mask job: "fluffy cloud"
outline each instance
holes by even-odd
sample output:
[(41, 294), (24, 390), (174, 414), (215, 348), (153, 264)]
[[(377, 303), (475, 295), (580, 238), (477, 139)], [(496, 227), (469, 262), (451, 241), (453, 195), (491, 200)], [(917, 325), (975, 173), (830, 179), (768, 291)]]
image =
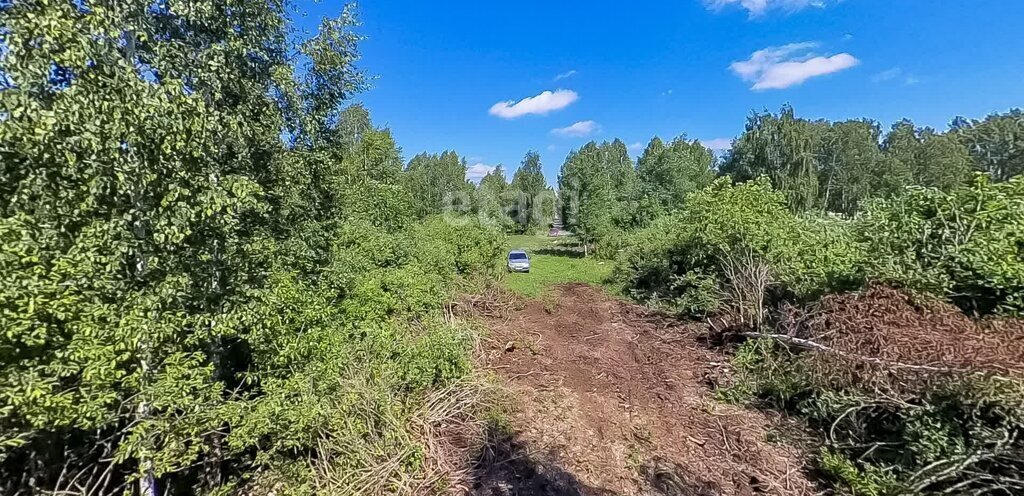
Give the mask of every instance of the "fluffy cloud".
[(701, 140), (702, 144), (713, 151), (724, 151), (730, 149), (732, 146), (732, 140), (728, 138), (714, 138), (716, 139), (705, 140)]
[(557, 75), (554, 79), (554, 81), (558, 81), (564, 79), (574, 76), (578, 72), (575, 70), (569, 70), (569, 71)]
[(752, 90), (781, 89), (800, 84), (811, 78), (838, 72), (858, 65), (860, 61), (848, 53), (826, 56), (816, 55), (810, 50), (818, 45), (814, 43), (796, 43), (777, 47), (770, 47), (754, 52), (748, 60), (733, 62), (729, 68), (744, 80), (753, 82)]
[(585, 121), (580, 121), (566, 127), (553, 129), (550, 134), (563, 137), (587, 137), (600, 131), (600, 125), (594, 121), (590, 120)]
[(751, 17), (755, 17), (760, 16), (770, 10), (784, 10), (790, 12), (801, 10), (809, 7), (824, 8), (829, 1), (827, 0), (705, 0), (705, 4), (708, 9), (717, 11), (732, 5), (738, 5), (747, 11)]
[(496, 167), (482, 163), (476, 163), (467, 167), (466, 178), (475, 183), (479, 183), (481, 179), (489, 173), (493, 171)]
[(562, 109), (576, 101), (579, 97), (575, 91), (559, 89), (555, 91), (545, 91), (535, 96), (525, 98), (517, 102), (511, 100), (497, 103), (490, 108), (489, 114), (506, 119), (512, 119), (531, 114), (545, 114)]
[(636, 143), (629, 144), (627, 148), (629, 149), (627, 150), (634, 152), (638, 152), (644, 149), (645, 145), (643, 143), (639, 142), (634, 142)]

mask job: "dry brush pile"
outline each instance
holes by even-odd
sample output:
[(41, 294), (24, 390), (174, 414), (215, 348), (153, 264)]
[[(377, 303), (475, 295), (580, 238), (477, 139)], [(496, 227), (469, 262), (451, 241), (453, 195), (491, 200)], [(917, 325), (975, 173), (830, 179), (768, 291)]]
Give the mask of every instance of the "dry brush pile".
[(726, 396), (754, 398), (804, 417), (824, 438), (819, 468), (857, 494), (947, 493), (952, 494), (1019, 494), (1024, 488), (1024, 339), (1024, 320), (1008, 318), (971, 319), (949, 303), (912, 296), (892, 288), (874, 287), (863, 292), (828, 296), (806, 309), (787, 308), (773, 334), (766, 332), (740, 346), (736, 358), (737, 373), (734, 384), (721, 392)]

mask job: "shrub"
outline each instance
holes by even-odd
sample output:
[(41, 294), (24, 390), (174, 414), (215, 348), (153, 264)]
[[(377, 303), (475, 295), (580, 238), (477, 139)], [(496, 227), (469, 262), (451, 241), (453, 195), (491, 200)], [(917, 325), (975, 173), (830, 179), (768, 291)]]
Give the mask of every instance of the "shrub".
[[(689, 196), (685, 205), (676, 213), (657, 219), (648, 227), (632, 235), (618, 261), (615, 276), (639, 299), (685, 313), (701, 314), (716, 311), (726, 302), (734, 305), (736, 296), (790, 293), (800, 298), (810, 298), (836, 288), (843, 288), (856, 283), (861, 251), (853, 241), (848, 223), (840, 219), (799, 217), (789, 212), (784, 195), (772, 189), (766, 178), (734, 186), (725, 177), (704, 190)], [(763, 303), (759, 295), (748, 308), (733, 309), (743, 314), (759, 314)]]
[(1024, 311), (1024, 178), (1018, 177), (1003, 183), (992, 183), (985, 175), (979, 175), (971, 185), (948, 193), (932, 189), (914, 188), (897, 199), (872, 201), (857, 222), (857, 233), (872, 255), (867, 266), (868, 277), (888, 283), (948, 298), (966, 311), (977, 314), (999, 313), (1020, 314)]
[(415, 230), (413, 242), (417, 247), (416, 258), (421, 265), (450, 279), (457, 275), (483, 274), (490, 275), (496, 274), (500, 267), (504, 252), (504, 237), (499, 230), (482, 222), (474, 217), (459, 217), (438, 216), (427, 219)]
[(276, 269), (232, 323), (245, 338), (252, 363), (244, 377), (249, 392), (230, 403), (228, 447), (238, 458), (252, 452), (255, 478), (243, 481), (249, 492), (298, 494), (329, 493), (394, 492), (424, 474), (424, 446), (414, 429), (424, 396), (459, 382), (470, 372), (470, 332), (446, 322), (441, 309), (456, 278), (492, 271), (497, 263), (501, 237), (475, 223), (434, 218), (419, 226), (395, 233), (369, 229), (356, 223), (339, 226), (327, 270), (315, 278), (285, 267)]

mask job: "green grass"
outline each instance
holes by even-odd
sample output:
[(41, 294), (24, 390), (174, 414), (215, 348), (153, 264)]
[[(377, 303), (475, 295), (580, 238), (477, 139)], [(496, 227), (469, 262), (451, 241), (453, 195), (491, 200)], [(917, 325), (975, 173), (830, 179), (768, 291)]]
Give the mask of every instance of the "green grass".
[(560, 284), (578, 282), (600, 285), (606, 284), (612, 270), (612, 262), (591, 257), (583, 258), (583, 251), (572, 237), (563, 237), (553, 238), (542, 235), (518, 235), (508, 237), (507, 249), (524, 249), (530, 257), (531, 273), (509, 273), (504, 276), (502, 284), (511, 291), (526, 297), (535, 298), (540, 297), (551, 287)]

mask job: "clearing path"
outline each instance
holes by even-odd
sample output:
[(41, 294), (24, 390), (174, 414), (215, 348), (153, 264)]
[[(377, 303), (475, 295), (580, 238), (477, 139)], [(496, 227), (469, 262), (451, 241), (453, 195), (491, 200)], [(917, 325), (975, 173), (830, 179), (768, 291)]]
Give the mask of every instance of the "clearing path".
[(510, 429), (514, 432), (477, 480), (474, 494), (491, 495), (659, 494), (690, 495), (814, 494), (814, 488), (802, 471), (804, 462), (798, 450), (768, 440), (777, 435), (772, 426), (778, 423), (763, 413), (715, 402), (708, 386), (709, 377), (726, 357), (701, 342), (701, 329), (659, 315), (637, 305), (615, 300), (599, 289), (585, 284), (568, 284), (554, 288), (552, 297), (530, 301), (504, 318), (488, 318), (491, 334), (485, 344), (484, 365), (504, 380), (515, 397)]

